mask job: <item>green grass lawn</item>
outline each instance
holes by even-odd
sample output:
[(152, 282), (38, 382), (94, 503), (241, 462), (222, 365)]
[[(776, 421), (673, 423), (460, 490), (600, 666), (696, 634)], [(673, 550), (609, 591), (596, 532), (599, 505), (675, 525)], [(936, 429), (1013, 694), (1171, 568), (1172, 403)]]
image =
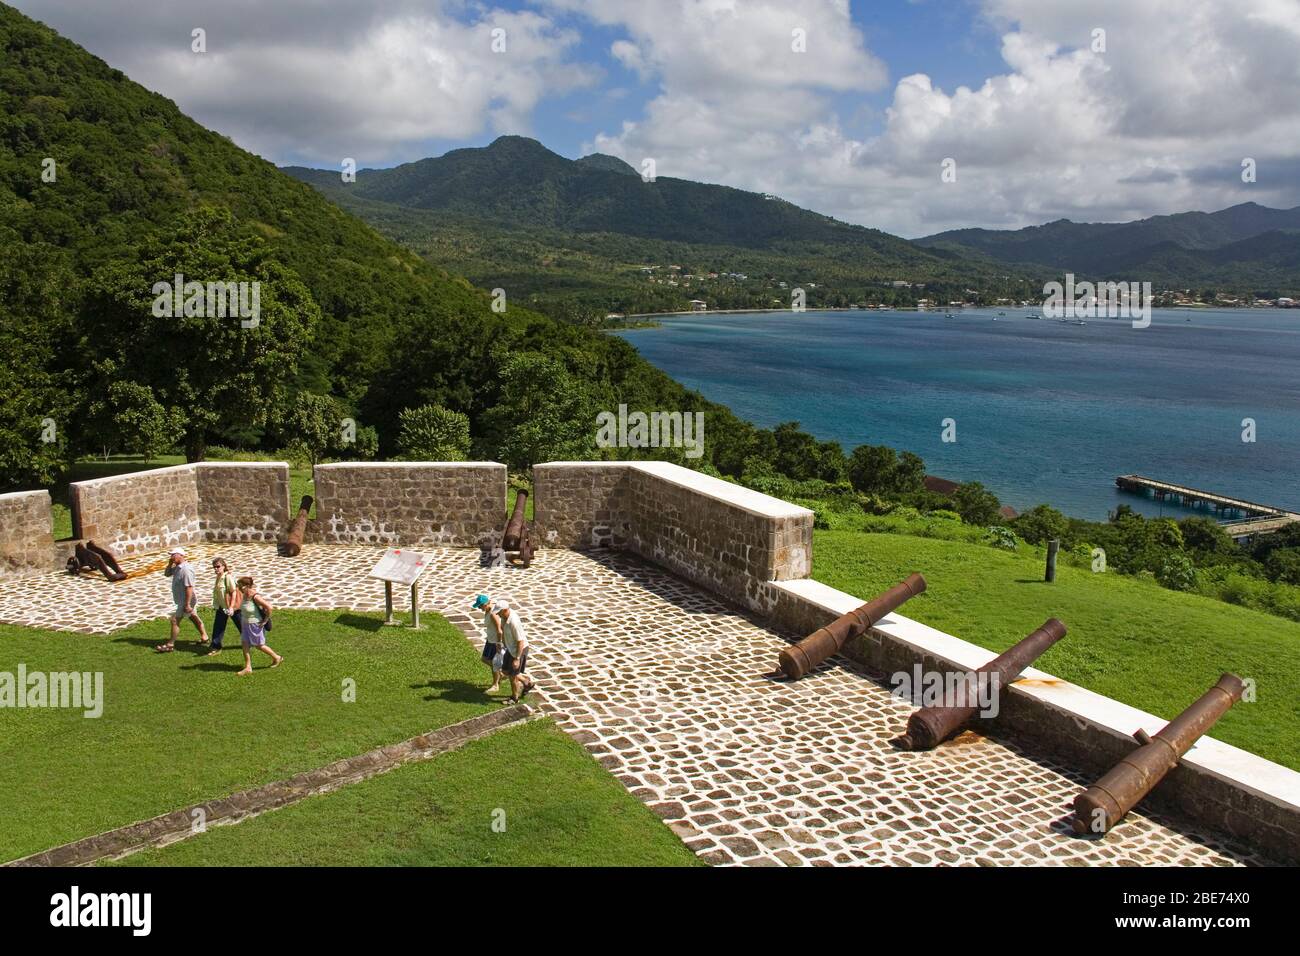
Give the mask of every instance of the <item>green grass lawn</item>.
[(1175, 592), (1138, 578), (1060, 566), (1055, 584), (1044, 584), (1042, 555), (1001, 551), (987, 546), (901, 535), (838, 531), (815, 531), (813, 578), (866, 599), (917, 570), (925, 575), (929, 590), (900, 609), (902, 614), (986, 648), (1002, 651), (1053, 615), (1065, 622), (1070, 632), (1035, 665), (1060, 677), (1168, 720), (1204, 693), (1225, 670), (1256, 680), (1257, 702), (1237, 704), (1216, 726), (1211, 736), (1295, 769), (1300, 769), (1300, 623), (1195, 595)]
[(215, 827), (199, 837), (123, 859), (119, 864), (152, 866), (215, 865), (369, 866), (373, 865), (460, 866), (497, 865), (540, 866), (703, 865), (662, 823), (575, 743), (545, 720), (502, 731), (426, 762), (408, 764), (370, 780), (232, 826)]
[[(452, 625), (436, 615), (425, 615), (426, 630), (381, 627), (379, 614), (279, 610), (269, 642), (287, 661), (278, 669), (268, 670), (269, 658), (259, 654), (251, 677), (234, 676), (243, 662), (237, 638), (219, 658), (195, 654), (191, 630), (183, 631), (177, 652), (159, 656), (151, 648), (167, 635), (165, 621), (148, 622), (105, 636), (50, 632), (0, 625), (0, 671), (15, 672), (21, 661), (29, 672), (77, 670), (104, 673), (104, 713), (97, 720), (69, 710), (0, 708), (0, 862), (89, 835), (276, 780), (498, 708), (483, 692), (487, 676), (472, 647)], [(343, 680), (356, 681), (356, 702), (343, 702)]]

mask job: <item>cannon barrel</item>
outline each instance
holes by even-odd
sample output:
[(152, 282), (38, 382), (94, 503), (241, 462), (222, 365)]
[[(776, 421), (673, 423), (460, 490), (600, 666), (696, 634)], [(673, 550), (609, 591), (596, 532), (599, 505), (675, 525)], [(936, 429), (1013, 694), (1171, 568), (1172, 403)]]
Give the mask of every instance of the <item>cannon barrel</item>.
[(818, 629), (790, 647), (782, 650), (779, 655), (779, 668), (789, 679), (796, 679), (813, 670), (823, 661), (842, 650), (848, 641), (866, 632), (882, 618), (896, 609), (909, 599), (925, 591), (927, 582), (920, 573), (912, 573), (902, 582), (892, 587), (871, 601), (841, 616), (829, 624)]
[(301, 498), (298, 512), (291, 525), (284, 545), (283, 552), (285, 556), (293, 557), (298, 555), (301, 550), (308, 520), (308, 516), (313, 503), (313, 498), (307, 494)]
[(1095, 783), (1075, 799), (1073, 828), (1076, 833), (1105, 833), (1115, 825), (1175, 767), (1182, 756), (1243, 696), (1244, 682), (1235, 675), (1226, 672), (1209, 690), (1152, 738), (1140, 729), (1134, 735), (1141, 746), (1124, 758)]
[(514, 552), (519, 551), (525, 531), (525, 515), (528, 491), (520, 489), (517, 494), (512, 514), (507, 524), (502, 540), (501, 546), (503, 551)]
[[(926, 706), (909, 716), (906, 731), (893, 742), (905, 750), (928, 750), (957, 733), (979, 710), (978, 704), (964, 706)], [(1021, 672), (1057, 641), (1066, 635), (1066, 625), (1054, 618), (1049, 618), (1044, 624), (975, 672), (996, 675), (998, 692), (1018, 678)]]

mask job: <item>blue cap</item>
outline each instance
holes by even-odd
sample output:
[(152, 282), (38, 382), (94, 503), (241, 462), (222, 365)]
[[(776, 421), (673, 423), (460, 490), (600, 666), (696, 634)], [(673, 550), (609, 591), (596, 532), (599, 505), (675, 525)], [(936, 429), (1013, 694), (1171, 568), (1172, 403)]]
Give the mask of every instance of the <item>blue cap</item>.
[(480, 593), (476, 598), (473, 605), (473, 609), (479, 609), (487, 605), (490, 601), (488, 595)]

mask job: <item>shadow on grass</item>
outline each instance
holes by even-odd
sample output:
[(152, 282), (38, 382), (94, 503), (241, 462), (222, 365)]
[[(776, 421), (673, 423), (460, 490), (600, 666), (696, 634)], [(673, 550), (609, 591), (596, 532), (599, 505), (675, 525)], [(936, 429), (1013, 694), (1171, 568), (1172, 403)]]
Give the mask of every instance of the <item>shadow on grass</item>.
[(480, 703), (493, 700), (486, 692), (485, 688), (460, 680), (431, 680), (424, 683), (411, 684), (412, 689), (430, 689), (436, 691), (426, 696), (425, 700), (443, 700), (460, 703)]
[[(137, 636), (124, 636), (112, 638), (112, 643), (125, 643), (146, 648), (153, 652), (156, 646), (166, 643), (168, 639), (168, 630), (164, 624), (156, 636), (149, 637)], [(179, 654), (206, 655), (211, 648), (209, 644), (200, 644), (195, 640), (187, 637), (183, 634), (178, 638), (175, 645), (175, 650), (169, 653)]]
[(342, 626), (370, 632), (377, 632), (384, 626), (381, 618), (352, 613), (342, 613), (335, 618), (333, 623)]
[(1029, 579), (1021, 578), (1019, 579), (1015, 579), (1015, 583), (1022, 584), (1048, 584), (1053, 582), (1048, 582), (1040, 578)]

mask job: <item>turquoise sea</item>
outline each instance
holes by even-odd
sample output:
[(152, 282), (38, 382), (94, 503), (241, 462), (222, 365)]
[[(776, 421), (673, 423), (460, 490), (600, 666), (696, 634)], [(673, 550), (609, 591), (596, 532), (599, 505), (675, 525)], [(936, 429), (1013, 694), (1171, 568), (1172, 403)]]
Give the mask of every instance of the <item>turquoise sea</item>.
[[(1300, 310), (1155, 310), (1150, 328), (1134, 329), (1129, 319), (1089, 319), (1084, 326), (1030, 318), (1026, 309), (945, 312), (787, 312), (665, 317), (661, 327), (618, 332), (661, 370), (762, 427), (794, 419), (819, 438), (839, 440), (847, 452), (860, 443), (881, 444), (914, 451), (925, 459), (929, 473), (960, 481), (979, 480), (1018, 510), (1044, 501), (1077, 517), (1101, 519), (1122, 500), (1149, 514), (1161, 514), (1161, 505), (1115, 489), (1115, 476), (1134, 473), (1300, 511)], [(956, 420), (956, 443), (942, 441), (943, 419)], [(1243, 418), (1255, 420), (1256, 441), (1242, 442)], [(1163, 506), (1163, 513), (1184, 516), (1178, 507)]]

